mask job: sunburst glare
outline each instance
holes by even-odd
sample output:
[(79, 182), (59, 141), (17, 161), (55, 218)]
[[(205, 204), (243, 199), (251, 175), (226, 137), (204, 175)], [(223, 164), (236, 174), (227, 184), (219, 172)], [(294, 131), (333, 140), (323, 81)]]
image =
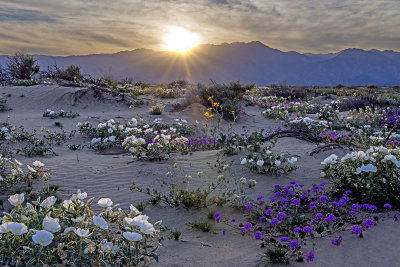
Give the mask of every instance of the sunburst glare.
[(189, 31), (188, 30), (184, 28), (178, 27), (179, 28), (174, 28), (170, 30), (168, 34), (165, 35), (164, 40), (165, 45), (164, 46), (165, 49), (179, 52), (184, 53), (188, 51), (192, 48), (196, 46), (200, 43), (200, 38), (199, 34)]

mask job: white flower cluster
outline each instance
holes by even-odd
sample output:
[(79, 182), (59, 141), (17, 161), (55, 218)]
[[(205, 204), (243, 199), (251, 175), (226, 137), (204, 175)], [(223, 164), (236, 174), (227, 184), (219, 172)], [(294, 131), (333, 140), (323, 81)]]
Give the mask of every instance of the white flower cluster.
[[(39, 199), (31, 203), (27, 203), (25, 208), (22, 205), (25, 199), (24, 194), (16, 194), (9, 197), (8, 202), (15, 207), (13, 211), (0, 218), (0, 242), (7, 242), (15, 236), (20, 236), (18, 243), (26, 249), (34, 250), (36, 245), (44, 248), (55, 242), (54, 248), (68, 243), (72, 248), (71, 253), (74, 253), (73, 243), (78, 249), (84, 244), (88, 244), (85, 250), (85, 254), (93, 253), (98, 246), (105, 255), (121, 253), (120, 257), (127, 254), (131, 246), (137, 246), (137, 254), (141, 253), (139, 247), (150, 244), (148, 243), (159, 236), (159, 231), (154, 228), (160, 225), (161, 221), (157, 221), (154, 225), (148, 221), (148, 216), (141, 214), (137, 208), (131, 205), (129, 214), (123, 211), (108, 198), (99, 199), (98, 204), (103, 210), (97, 216), (89, 207), (94, 198), (84, 202), (88, 194), (79, 190), (69, 199), (65, 200), (59, 208), (55, 207), (57, 197), (51, 196), (42, 201)], [(49, 257), (41, 260), (54, 260), (53, 249), (41, 250), (41, 257)], [(116, 227), (115, 222), (121, 222), (120, 227)], [(119, 233), (118, 228), (125, 229)], [(68, 258), (62, 256), (60, 260)]]

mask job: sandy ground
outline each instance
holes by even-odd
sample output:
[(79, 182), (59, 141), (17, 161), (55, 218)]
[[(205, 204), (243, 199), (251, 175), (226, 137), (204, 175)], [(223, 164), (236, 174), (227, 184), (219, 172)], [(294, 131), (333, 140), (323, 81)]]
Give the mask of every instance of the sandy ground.
[[(64, 146), (52, 146), (58, 156), (50, 157), (35, 157), (31, 158), (16, 156), (27, 165), (37, 159), (43, 162), (51, 171), (51, 183), (60, 185), (63, 194), (67, 195), (79, 188), (95, 198), (108, 197), (116, 203), (120, 203), (122, 208), (127, 209), (131, 203), (137, 204), (146, 199), (147, 195), (128, 190), (133, 178), (141, 186), (157, 186), (160, 179), (167, 172), (173, 169), (173, 164), (177, 163), (189, 174), (196, 178), (197, 171), (202, 171), (212, 173), (206, 163), (216, 161), (216, 151), (197, 152), (184, 156), (177, 154), (167, 161), (157, 162), (133, 162), (130, 155), (115, 153), (104, 155), (87, 148), (77, 151), (73, 151)], [(85, 88), (73, 88), (54, 85), (40, 85), (29, 87), (0, 87), (0, 93), (8, 100), (7, 104), (13, 110), (0, 113), (0, 121), (8, 121), (13, 125), (22, 125), (28, 130), (39, 129), (43, 126), (52, 131), (60, 129), (54, 126), (54, 121), (60, 121), (67, 132), (73, 130), (78, 122), (88, 121), (96, 124), (111, 119), (129, 118), (142, 116), (146, 122), (159, 117), (166, 122), (171, 122), (176, 118), (186, 119), (191, 123), (200, 118), (197, 106), (178, 112), (171, 112), (171, 105), (177, 100), (167, 100), (155, 99), (155, 103), (162, 103), (167, 105), (164, 113), (160, 116), (148, 115), (148, 105), (131, 110), (126, 104), (118, 102), (112, 96), (105, 94), (97, 95)], [(251, 235), (243, 237), (237, 232), (228, 231), (224, 237), (217, 231), (213, 233), (205, 233), (189, 228), (185, 223), (206, 218), (207, 210), (186, 209), (183, 207), (173, 208), (158, 206), (148, 206), (145, 211), (153, 222), (162, 219), (165, 226), (182, 230), (181, 241), (170, 240), (167, 236), (159, 250), (160, 263), (156, 266), (254, 266), (258, 255), (264, 251)], [(329, 239), (321, 239), (315, 240), (317, 247), (315, 251), (316, 259), (311, 265), (318, 266), (400, 266), (400, 224), (389, 219), (363, 234), (363, 239), (343, 233), (343, 244), (339, 247), (333, 247)], [(284, 184), (294, 180), (309, 185), (322, 182), (319, 176), (323, 159), (333, 153), (342, 156), (347, 152), (343, 150), (333, 150), (312, 156), (308, 155), (317, 145), (292, 138), (280, 138), (273, 151), (299, 157), (299, 169), (293, 173), (277, 177), (269, 175), (261, 175), (253, 174), (239, 164), (241, 155), (226, 157), (227, 161), (234, 161), (233, 171), (239, 176), (257, 180), (257, 186), (248, 192), (250, 196), (255, 197), (260, 194), (267, 196), (271, 194), (273, 185), (277, 183)], [(259, 107), (245, 107), (245, 114), (236, 122), (235, 129), (240, 132), (244, 125), (252, 131), (262, 129), (275, 130), (279, 123), (262, 117)], [(42, 117), (43, 113), (48, 108), (55, 110), (77, 111), (81, 116), (73, 119), (65, 118), (50, 119)], [(84, 144), (91, 140), (77, 134), (69, 143)], [(233, 212), (228, 208), (219, 209), (224, 214)], [(6, 199), (9, 195), (1, 195), (0, 199)], [(44, 185), (38, 182), (33, 186), (38, 187)], [(216, 211), (218, 207), (209, 207)], [(293, 265), (303, 265), (301, 262)]]

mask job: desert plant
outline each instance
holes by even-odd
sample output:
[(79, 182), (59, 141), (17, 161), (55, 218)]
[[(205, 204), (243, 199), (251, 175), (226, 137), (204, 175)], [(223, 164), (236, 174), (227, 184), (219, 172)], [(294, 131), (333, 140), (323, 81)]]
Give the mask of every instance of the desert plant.
[(337, 192), (343, 192), (343, 190), (350, 190), (354, 193), (350, 196), (359, 202), (368, 202), (372, 204), (381, 205), (389, 202), (396, 206), (400, 206), (400, 183), (398, 179), (400, 175), (400, 162), (396, 159), (400, 157), (398, 149), (388, 149), (381, 146), (377, 147), (372, 146), (366, 152), (362, 151), (355, 152), (345, 155), (340, 161), (334, 153), (321, 163), (324, 165), (321, 176), (329, 178), (334, 184)]
[(161, 221), (151, 224), (148, 220), (148, 216), (139, 214), (136, 208), (131, 205), (129, 213), (117, 208), (109, 198), (100, 198), (97, 203), (102, 209), (96, 216), (90, 207), (93, 202), (93, 198), (86, 201), (87, 194), (79, 190), (71, 198), (66, 200), (58, 208), (56, 197), (51, 196), (43, 200), (38, 199), (30, 203), (26, 207), (22, 206), (26, 196), (22, 193), (10, 196), (8, 200), (15, 208), (2, 219), (0, 241), (0, 260), (3, 264), (18, 266), (24, 265), (33, 266), (54, 266), (58, 265), (91, 266), (101, 265), (106, 266), (137, 266), (150, 264), (151, 260), (158, 261), (158, 257), (155, 253), (160, 233), (156, 228), (160, 225)]
[(164, 110), (165, 106), (166, 105), (161, 104), (157, 104), (149, 108), (149, 113), (152, 115), (161, 115)]
[(8, 57), (8, 61), (7, 66), (8, 72), (11, 77), (11, 78), (16, 79), (28, 80), (32, 79), (33, 75), (38, 73), (40, 69), (39, 65), (37, 65), (37, 62), (35, 58), (31, 55), (22, 54), (21, 52), (17, 52), (14, 56)]
[(79, 66), (71, 65), (64, 69), (57, 68), (55, 75), (55, 77), (61, 79), (71, 81), (77, 83), (78, 83), (82, 82), (84, 78), (82, 74)]

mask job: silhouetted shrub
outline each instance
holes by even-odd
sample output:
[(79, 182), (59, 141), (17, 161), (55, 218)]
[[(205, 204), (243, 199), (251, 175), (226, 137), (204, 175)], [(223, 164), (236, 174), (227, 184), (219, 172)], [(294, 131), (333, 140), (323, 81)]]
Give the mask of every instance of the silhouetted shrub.
[(357, 109), (357, 110), (361, 108), (363, 109), (367, 106), (371, 106), (371, 104), (369, 100), (365, 98), (356, 97), (354, 98), (350, 98), (342, 99), (338, 105), (339, 110), (342, 111), (346, 111), (350, 110)]
[(177, 80), (172, 82), (167, 85), (168, 88), (175, 88), (179, 89), (186, 88), (188, 86), (188, 82), (184, 80)]
[(269, 91), (269, 95), (273, 95), (279, 97), (283, 97), (291, 100), (295, 100), (297, 99), (302, 100), (307, 99), (315, 95), (315, 89), (308, 88), (302, 87), (289, 87), (273, 86)]
[(26, 55), (19, 52), (18, 52), (13, 56), (8, 57), (8, 61), (7, 65), (8, 73), (12, 79), (19, 79), (28, 80), (34, 77), (33, 76), (33, 75), (38, 73), (40, 69), (39, 65), (35, 64), (37, 63), (33, 56), (29, 55)]

